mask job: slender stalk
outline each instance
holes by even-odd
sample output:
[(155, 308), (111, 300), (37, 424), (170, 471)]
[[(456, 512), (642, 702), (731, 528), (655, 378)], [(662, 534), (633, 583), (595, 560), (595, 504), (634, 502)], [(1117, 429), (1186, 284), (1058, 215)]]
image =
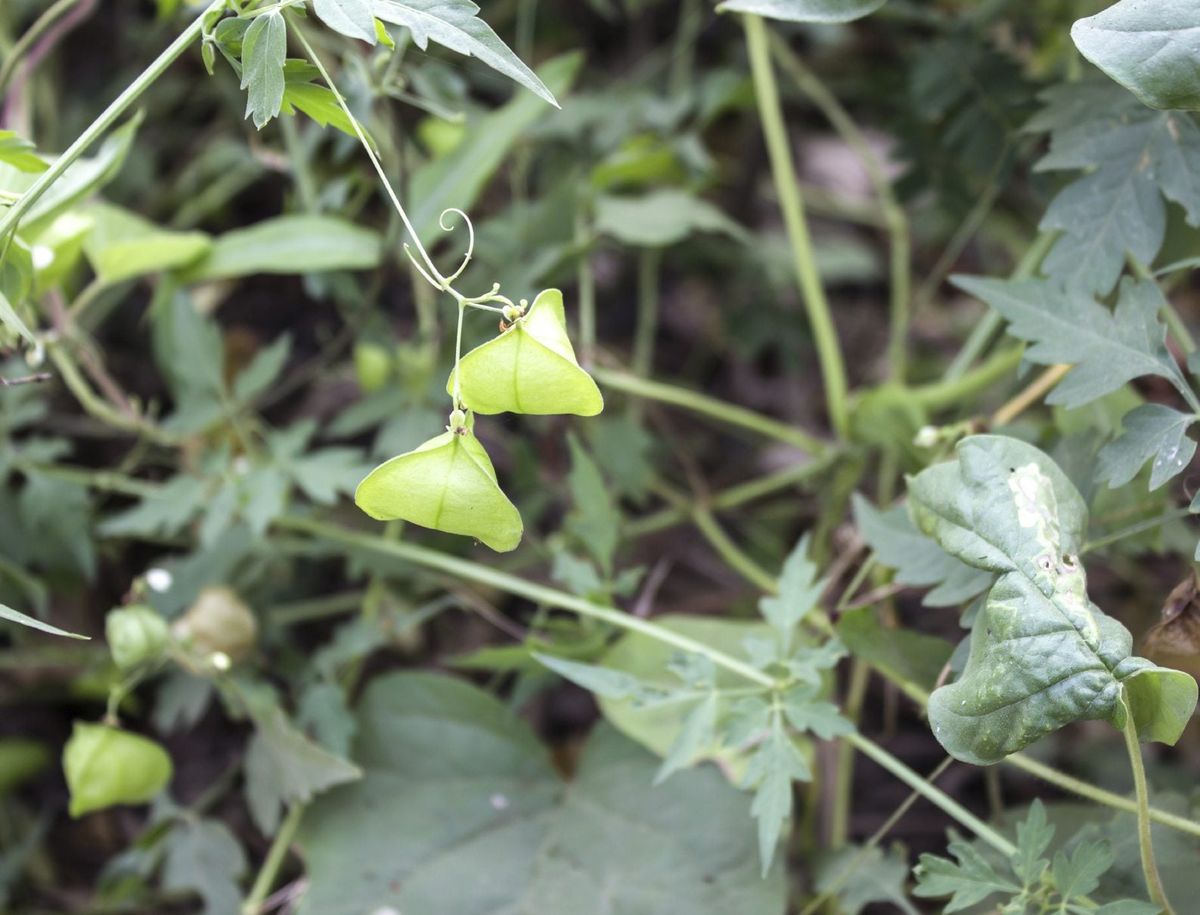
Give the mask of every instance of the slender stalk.
[(814, 103), (860, 160), (874, 191), (890, 240), (890, 319), (888, 356), (892, 379), (904, 381), (907, 365), (907, 339), (910, 320), (911, 292), (911, 242), (907, 218), (895, 195), (893, 187), (870, 143), (858, 125), (831, 91), (777, 33), (770, 33), (771, 49), (780, 65)]
[(683, 388), (649, 380), (624, 372), (595, 368), (591, 373), (602, 386), (635, 396), (680, 407), (728, 424), (750, 430), (765, 436), (794, 446), (812, 454), (824, 454), (831, 446), (789, 424), (703, 394)]
[(249, 893), (241, 909), (242, 915), (259, 915), (264, 901), (271, 892), (292, 841), (305, 811), (305, 804), (296, 804), (291, 809), (278, 828), (263, 864)]
[(1154, 529), (1175, 520), (1188, 517), (1194, 514), (1189, 508), (1184, 507), (1160, 514), (1152, 518), (1145, 519), (1092, 540), (1087, 541), (1080, 550), (1081, 554), (1089, 552), (1138, 534)]
[(948, 796), (927, 782), (919, 775), (876, 744), (856, 732), (842, 738), (927, 799), (1005, 856), (1010, 857), (1016, 853), (1016, 846), (1003, 836)]
[(575, 242), (579, 249), (579, 258), (577, 270), (577, 278), (579, 302), (579, 326), (580, 360), (583, 366), (590, 369), (594, 360), (596, 341), (596, 300), (595, 277), (590, 254), (591, 237), (588, 228), (586, 211), (587, 201), (582, 199), (578, 205), (575, 222)]
[(992, 427), (1005, 425), (1011, 422), (1027, 409), (1036, 403), (1058, 384), (1073, 366), (1065, 364), (1060, 364), (1048, 368), (1022, 391), (993, 414), (990, 420)]
[[(1004, 762), (1056, 787), (1096, 803), (1129, 813), (1138, 813), (1137, 802), (1122, 795), (1102, 789), (1053, 768), (1033, 758), (1017, 753), (1006, 758)], [(1200, 837), (1200, 823), (1157, 808), (1149, 808), (1148, 813), (1150, 820), (1191, 836)]]
[(943, 410), (962, 405), (963, 401), (976, 397), (989, 390), (1000, 381), (1015, 371), (1020, 364), (1024, 350), (1023, 345), (1017, 345), (1000, 351), (976, 368), (967, 373), (911, 389), (911, 395), (918, 404), (931, 411)]
[(1148, 789), (1134, 715), (1126, 693), (1122, 700), (1125, 710), (1125, 724), (1123, 730), (1134, 783), (1137, 808), (1137, 827), (1142, 868), (1151, 901), (1160, 906), (1167, 915), (1175, 915), (1175, 911), (1166, 897), (1154, 854), (1149, 809)]
[(445, 573), (456, 579), (470, 581), (524, 597), (532, 601), (609, 623), (623, 629), (638, 632), (685, 651), (698, 654), (754, 683), (770, 688), (776, 681), (763, 671), (704, 644), (612, 607), (608, 607), (518, 577), (490, 567), (451, 556), (411, 543), (386, 541), (376, 536), (349, 531), (334, 525), (286, 515), (275, 522), (278, 528), (305, 532), (322, 539), (387, 555)]
[[(710, 497), (707, 501), (708, 507), (715, 510), (731, 509), (806, 481), (826, 470), (841, 454), (840, 450), (832, 449), (818, 458), (806, 463), (798, 464), (747, 482), (733, 486)], [(673, 505), (654, 513), (630, 522), (622, 530), (627, 537), (634, 538), (644, 536), (684, 522), (691, 518), (690, 507)]]
[(59, 18), (77, 4), (81, 0), (59, 0), (43, 12), (15, 43), (0, 69), (0, 96), (2, 96), (17, 66), (37, 40), (50, 29)]
[(65, 172), (76, 161), (98, 140), (201, 34), (205, 20), (212, 13), (223, 8), (228, 0), (215, 0), (97, 117), (13, 205), (0, 218), (0, 239), (5, 239), (17, 226), (22, 217)]
[(631, 359), (631, 369), (633, 373), (642, 377), (647, 377), (652, 374), (656, 337), (658, 331), (660, 308), (660, 272), (662, 253), (661, 248), (646, 248), (638, 253), (638, 308), (634, 342)]
[(736, 545), (724, 531), (708, 509), (697, 504), (691, 511), (693, 521), (697, 528), (726, 564), (737, 572), (750, 583), (769, 593), (777, 591), (776, 579)]
[(845, 366), (825, 291), (814, 254), (786, 131), (782, 108), (771, 63), (766, 25), (760, 16), (745, 13), (742, 18), (755, 91), (774, 180), (790, 242), (798, 281), (809, 319), (823, 377), (830, 421), (837, 436), (843, 440), (849, 433), (849, 415)]
[[(836, 773), (834, 783), (835, 795), (830, 827), (830, 846), (835, 849), (844, 846), (848, 840), (854, 769), (854, 746), (848, 742), (842, 742), (837, 746)], [(851, 665), (850, 682), (843, 708), (844, 715), (857, 726), (859, 722), (869, 680), (870, 666), (856, 657)]]

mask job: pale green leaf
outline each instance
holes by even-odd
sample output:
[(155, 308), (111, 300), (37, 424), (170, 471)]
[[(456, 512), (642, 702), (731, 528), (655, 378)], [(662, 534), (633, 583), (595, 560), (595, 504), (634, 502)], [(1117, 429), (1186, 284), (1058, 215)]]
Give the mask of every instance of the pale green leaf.
[(1195, 441), (1185, 434), (1198, 418), (1193, 414), (1186, 414), (1159, 404), (1144, 404), (1129, 412), (1122, 420), (1123, 433), (1099, 452), (1096, 477), (1114, 488), (1125, 484), (1132, 480), (1147, 462), (1152, 461), (1149, 488), (1155, 490), (1183, 471), (1191, 461), (1197, 446)]
[(937, 465), (908, 480), (910, 508), (919, 527), (955, 557), (1000, 575), (973, 627), (967, 664), (959, 680), (933, 692), (928, 713), (936, 737), (955, 758), (976, 764), (992, 764), (1072, 721), (1100, 718), (1120, 727), (1124, 721), (1123, 686), (1133, 704), (1135, 720), (1143, 737), (1174, 743), (1196, 704), (1196, 683), (1186, 674), (1157, 668), (1133, 654), (1130, 632), (1090, 602), (1078, 554), (1087, 524), (1087, 510), (1081, 496), (1055, 463), (1032, 445), (1000, 436), (972, 436), (959, 443), (956, 460)]
[(327, 26), (349, 37), (359, 39), (373, 45), (376, 41), (375, 21), (371, 0), (313, 0), (313, 11)]
[[(682, 731), (686, 708), (677, 704), (649, 704), (636, 701), (636, 696), (610, 698), (602, 695), (599, 700), (601, 712), (609, 723), (656, 755), (665, 756)], [(677, 650), (648, 636), (632, 632), (620, 637), (600, 659), (603, 669), (622, 672), (663, 694), (677, 692), (682, 684), (666, 671)], [(745, 643), (748, 638), (769, 639), (771, 628), (760, 622), (744, 622), (714, 617), (667, 615), (654, 618), (656, 624), (738, 658), (746, 658)], [(718, 688), (733, 688), (743, 686), (745, 681), (737, 675), (718, 668), (715, 683)], [(705, 757), (719, 759), (723, 765), (732, 764), (736, 754), (713, 743), (707, 750)]]
[(251, 117), (258, 130), (280, 113), (285, 89), (284, 67), (287, 45), (287, 27), (282, 13), (277, 9), (255, 18), (245, 33), (242, 45), (242, 71), (241, 88), (247, 91), (246, 117)]
[(206, 255), (211, 246), (211, 238), (203, 232), (177, 232), (161, 228), (134, 214), (114, 205), (101, 203), (88, 210), (93, 221), (92, 228), (84, 243), (84, 250), (100, 281), (111, 284), (148, 274), (184, 268)]
[(787, 732), (780, 714), (774, 713), (771, 717), (768, 733), (751, 757), (743, 779), (743, 785), (756, 790), (750, 813), (757, 819), (761, 872), (764, 876), (769, 872), (785, 824), (790, 820), (793, 808), (793, 780), (807, 781), (811, 779), (811, 768)]
[(430, 41), (467, 56), (472, 56), (528, 89), (544, 100), (557, 107), (554, 93), (541, 78), (521, 61), (483, 20), (478, 17), (479, 7), (469, 0), (374, 0), (373, 14), (384, 22), (406, 27), (410, 30), (415, 44), (425, 51)]
[(1005, 877), (1001, 876), (987, 859), (969, 844), (961, 840), (950, 842), (948, 850), (956, 861), (924, 853), (916, 870), (917, 882), (913, 895), (924, 898), (952, 897), (943, 910), (946, 914), (956, 912), (969, 908), (998, 893), (1016, 895), (1022, 888)]
[(805, 534), (797, 543), (785, 561), (778, 582), (778, 594), (761, 598), (758, 607), (764, 619), (775, 628), (780, 637), (785, 651), (790, 644), (796, 628), (818, 604), (827, 582), (818, 579), (818, 569), (809, 557), (809, 535)]
[(615, 504), (610, 490), (599, 468), (573, 434), (567, 439), (571, 455), (571, 469), (567, 477), (574, 505), (566, 520), (566, 527), (599, 564), (606, 575), (611, 575), (614, 554), (619, 543), (621, 516)]
[(231, 915), (239, 909), (242, 898), (239, 882), (246, 870), (247, 862), (240, 844), (225, 824), (217, 820), (188, 816), (179, 818), (172, 827), (165, 844), (165, 855), (162, 878), (163, 889), (169, 891), (194, 891), (204, 900), (204, 915)]
[[(539, 294), (527, 312), (499, 335), (462, 356), (457, 373), (459, 393), (463, 405), (476, 413), (487, 415), (507, 412), (542, 415), (565, 414), (594, 416), (603, 410), (603, 398), (594, 380), (579, 365), (567, 333), (562, 293), (554, 288)], [(448, 394), (455, 394), (456, 373), (452, 372), (446, 386)]]
[(376, 233), (335, 217), (312, 215), (288, 215), (265, 220), (247, 228), (228, 232), (218, 237), (208, 255), (183, 274), (183, 279), (191, 283), (261, 274), (299, 274), (338, 270), (357, 270), (374, 268), (380, 263), (381, 241)]
[(533, 657), (542, 664), (562, 677), (591, 692), (602, 698), (619, 700), (636, 697), (645, 693), (647, 688), (637, 677), (619, 670), (597, 665), (581, 663), (534, 652)]
[(0, 163), (8, 164), (22, 172), (37, 173), (44, 171), (49, 167), (37, 153), (34, 145), (10, 130), (0, 130)]
[(89, 637), (66, 631), (4, 605), (0, 603), (0, 619), (12, 622), (50, 634), (85, 640)]
[(355, 495), (357, 505), (370, 516), (380, 520), (404, 520), (427, 528), (473, 537), (499, 552), (511, 551), (519, 544), (523, 531), (520, 514), (498, 485), (494, 468), (484, 448), (469, 430), (464, 429), (460, 435), (449, 431), (426, 442), (415, 450), (386, 462), (373, 470), (360, 484)]
[(281, 708), (275, 706), (253, 712), (256, 730), (247, 747), (245, 762), (245, 787), (248, 803), (256, 823), (264, 835), (273, 835), (279, 822), (280, 810), (284, 805), (307, 804), (317, 795), (337, 785), (357, 780), (362, 777), (362, 772), (354, 765), (315, 743), (291, 724)]
[(895, 570), (895, 580), (899, 583), (916, 587), (932, 587), (922, 602), (928, 607), (959, 606), (988, 589), (992, 582), (992, 575), (971, 567), (942, 550), (935, 541), (921, 533), (914, 525), (905, 507), (899, 504), (882, 512), (856, 492), (852, 497), (854, 519), (864, 539), (874, 552), (879, 563)]
[(1163, 197), (1182, 206), (1191, 226), (1200, 225), (1200, 124), (1187, 112), (1159, 112), (1144, 107), (1133, 96), (1109, 82), (1083, 81), (1061, 85), (1044, 93), (1045, 108), (1027, 124), (1027, 131), (1051, 133), (1050, 151), (1037, 165), (1038, 170), (1082, 169), (1083, 175), (1068, 183), (1051, 202), (1040, 227), (1062, 231), (1043, 262), (1042, 271), (1077, 291), (1106, 295), (1115, 284), (1129, 255), (1148, 266), (1157, 255), (1165, 237), (1167, 212)]
[(1190, 0), (1120, 0), (1106, 10), (1078, 21), (1072, 26), (1071, 35), (1081, 54), (1149, 106), (1162, 109), (1200, 109), (1200, 58), (1196, 53), (1200, 45), (1200, 7)]
[(596, 230), (625, 244), (643, 247), (664, 247), (678, 243), (697, 233), (704, 232), (722, 233), (742, 243), (746, 243), (751, 239), (746, 230), (711, 203), (685, 191), (663, 188), (638, 197), (603, 195), (596, 199), (594, 221)]
[(28, 326), (16, 311), (4, 292), (0, 289), (0, 324), (6, 325), (15, 331), (32, 345), (37, 345), (36, 338)]
[(323, 127), (332, 126), (356, 140), (358, 136), (353, 123), (342, 108), (333, 92), (327, 88), (308, 82), (290, 82), (286, 84), (281, 108), (282, 112), (290, 115), (299, 110)]
[(667, 752), (655, 777), (655, 784), (660, 784), (673, 774), (691, 766), (699, 755), (709, 750), (715, 741), (719, 699), (719, 693), (713, 690), (697, 702), (683, 720), (682, 727)]
[(812, 23), (844, 23), (864, 17), (881, 8), (887, 0), (725, 0), (716, 7), (722, 12), (737, 12), (757, 15), (779, 20)]
[(292, 339), (290, 334), (284, 333), (271, 345), (257, 352), (252, 360), (238, 375), (233, 384), (233, 395), (239, 401), (249, 401), (261, 394), (276, 380), (283, 369), (291, 352)]
[(1040, 800), (1035, 800), (1031, 806), (1026, 819), (1017, 825), (1017, 851), (1012, 860), (1013, 872), (1021, 879), (1024, 886), (1031, 886), (1037, 883), (1049, 865), (1049, 861), (1044, 856), (1056, 831), (1054, 825), (1048, 823), (1045, 808)]
[(898, 848), (886, 852), (877, 846), (865, 848), (854, 845), (847, 845), (818, 857), (815, 888), (820, 893), (833, 892), (837, 898), (841, 915), (858, 915), (867, 906), (873, 903), (889, 904), (904, 915), (919, 915), (908, 899), (905, 888), (910, 869), (902, 850)]
[(1157, 375), (1170, 381), (1180, 392), (1190, 396), (1191, 390), (1166, 346), (1166, 327), (1158, 317), (1166, 303), (1158, 286), (1151, 280), (1124, 280), (1114, 312), (1085, 295), (1069, 292), (1046, 280), (1011, 281), (957, 276), (954, 283), (987, 303), (1009, 322), (1008, 333), (1032, 344), (1025, 352), (1025, 359), (1041, 365), (1069, 363), (1075, 366), (1048, 396), (1046, 402), (1075, 408), (1104, 396), (1132, 380), (1148, 375)]
[(587, 915), (635, 911), (642, 915), (784, 914), (785, 896), (782, 873), (760, 881), (745, 799), (712, 767), (681, 773), (661, 786), (652, 787), (655, 759), (603, 725), (590, 737), (571, 781), (563, 783), (528, 726), (495, 698), (465, 683), (438, 675), (403, 673), (376, 678), (368, 687), (359, 708), (355, 757), (366, 771), (363, 781), (323, 794), (306, 812), (298, 837), (310, 883), (297, 915), (343, 915), (384, 910), (443, 915), (478, 915), (483, 912), (518, 912)]

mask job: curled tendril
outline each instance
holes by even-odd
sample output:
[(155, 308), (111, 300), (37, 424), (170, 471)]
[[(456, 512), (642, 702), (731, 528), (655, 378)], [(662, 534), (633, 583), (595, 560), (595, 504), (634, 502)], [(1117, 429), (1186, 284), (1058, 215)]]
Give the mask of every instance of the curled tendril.
[(468, 231), (468, 245), (467, 250), (460, 264), (455, 272), (446, 278), (447, 283), (453, 283), (462, 275), (472, 259), (475, 246), (475, 233), (472, 221), (466, 212), (458, 208), (447, 208), (439, 215), (439, 226), (443, 231), (448, 232), (453, 231), (454, 225), (446, 222), (447, 215), (457, 215), (463, 221)]

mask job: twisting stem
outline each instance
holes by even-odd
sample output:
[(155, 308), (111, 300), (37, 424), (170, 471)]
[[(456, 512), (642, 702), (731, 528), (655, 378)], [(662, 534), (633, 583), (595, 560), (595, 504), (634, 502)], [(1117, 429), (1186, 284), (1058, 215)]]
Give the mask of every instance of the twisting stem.
[(1137, 806), (1137, 823), (1140, 853), (1143, 872), (1151, 900), (1162, 908), (1167, 915), (1176, 915), (1166, 896), (1154, 855), (1150, 820), (1148, 791), (1141, 750), (1131, 704), (1126, 691), (1122, 699), (1125, 713), (1125, 724), (1123, 730), (1134, 783)]
[(790, 242), (798, 281), (808, 314), (824, 382), (830, 421), (838, 437), (844, 439), (849, 431), (849, 420), (845, 366), (825, 291), (816, 262), (786, 132), (783, 114), (771, 62), (766, 27), (761, 17), (745, 13), (743, 21), (754, 86), (774, 180)]
[(289, 19), (289, 28), (334, 96), (339, 106), (350, 122), (358, 139), (373, 167), (393, 207), (400, 218), (424, 266), (422, 272), (431, 285), (456, 295), (450, 287), (446, 278), (441, 274), (424, 246), (394, 188), (357, 118), (350, 109), (339, 89), (321, 60), (299, 27)]
[(201, 34), (204, 22), (211, 13), (223, 8), (228, 0), (215, 0), (97, 117), (13, 205), (0, 218), (0, 239), (6, 239), (17, 226), (24, 215), (76, 160), (82, 156), (169, 67)]

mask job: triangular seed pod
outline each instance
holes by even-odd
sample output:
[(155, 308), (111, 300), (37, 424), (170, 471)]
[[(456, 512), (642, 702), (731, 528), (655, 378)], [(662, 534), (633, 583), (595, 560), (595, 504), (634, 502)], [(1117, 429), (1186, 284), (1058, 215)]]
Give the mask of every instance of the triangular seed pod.
[(494, 467), (482, 445), (466, 425), (456, 431), (449, 431), (426, 442), (415, 450), (391, 459), (373, 470), (360, 484), (355, 495), (356, 504), (369, 515), (380, 520), (403, 520), (428, 528), (475, 538), (498, 552), (512, 551), (521, 541), (523, 525), (519, 512), (499, 487)]
[[(603, 410), (603, 398), (594, 380), (579, 365), (566, 331), (562, 292), (551, 288), (539, 294), (527, 312), (499, 335), (463, 356), (458, 369), (460, 380), (459, 396), (466, 407), (479, 414), (516, 413), (543, 415), (561, 414), (596, 415)], [(451, 372), (446, 391), (454, 395), (455, 377)]]

